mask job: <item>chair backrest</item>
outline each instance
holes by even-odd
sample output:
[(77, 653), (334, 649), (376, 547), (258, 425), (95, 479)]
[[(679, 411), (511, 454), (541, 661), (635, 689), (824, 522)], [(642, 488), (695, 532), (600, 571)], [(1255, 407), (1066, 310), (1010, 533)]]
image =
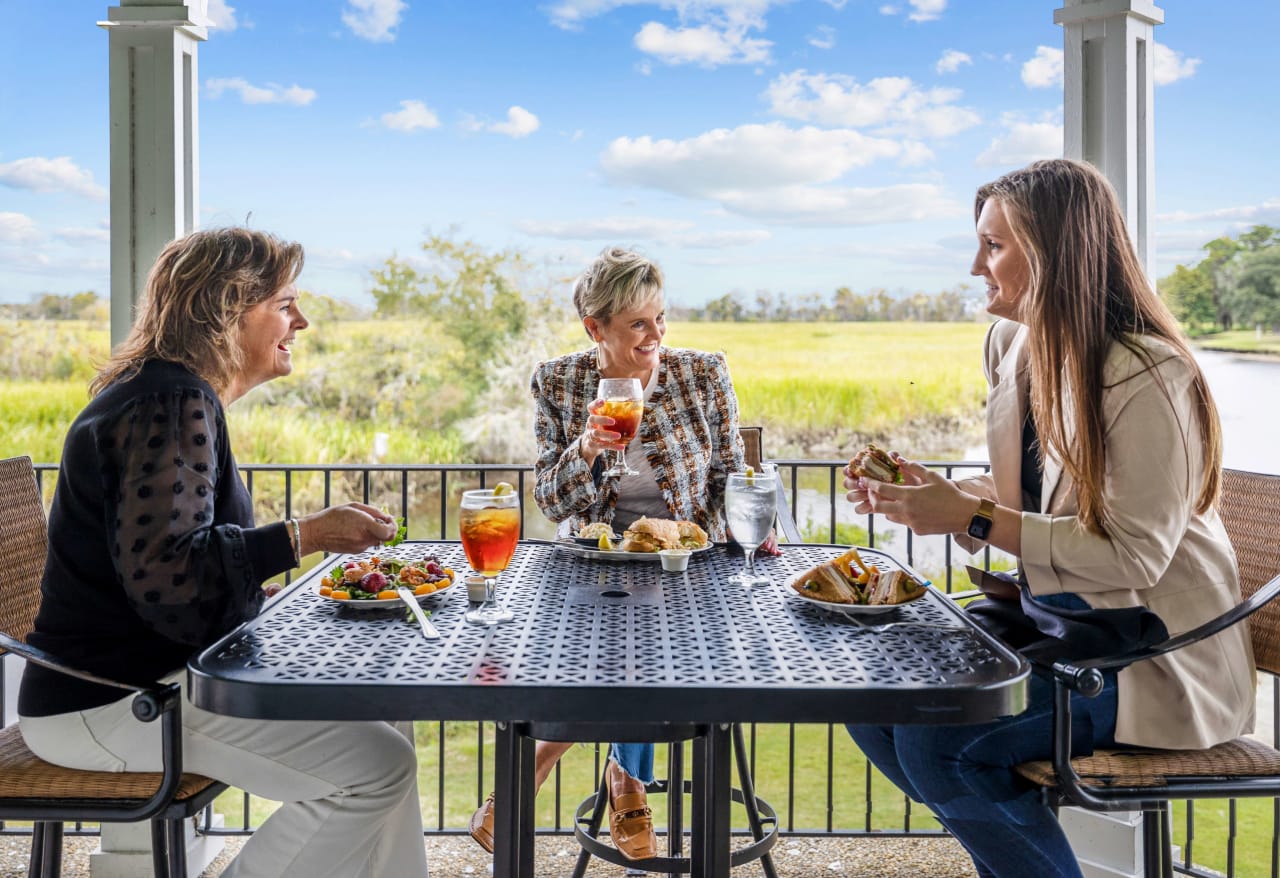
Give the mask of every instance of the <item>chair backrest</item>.
[(40, 600), (40, 587), (47, 551), (47, 525), (31, 459), (27, 456), (0, 460), (0, 568), (5, 572), (0, 578), (0, 630), (18, 640), (24, 640), (32, 628)]
[(755, 470), (759, 470), (763, 458), (762, 437), (762, 426), (740, 426), (739, 431), (744, 445), (745, 464)]
[[(1243, 596), (1248, 597), (1280, 573), (1280, 476), (1268, 475), (1228, 469), (1224, 471), (1223, 487), (1219, 511), (1236, 554)], [(1250, 617), (1249, 622), (1256, 662), (1259, 668), (1280, 675), (1280, 601), (1273, 601)]]

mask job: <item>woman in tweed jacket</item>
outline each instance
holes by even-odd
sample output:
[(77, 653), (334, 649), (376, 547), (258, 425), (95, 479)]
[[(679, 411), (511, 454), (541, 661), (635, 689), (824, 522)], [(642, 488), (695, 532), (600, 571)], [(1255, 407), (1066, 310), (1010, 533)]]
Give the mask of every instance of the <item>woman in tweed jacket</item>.
[[(530, 388), (536, 402), (536, 430), (535, 501), (565, 535), (590, 522), (604, 522), (620, 533), (641, 515), (694, 521), (717, 540), (725, 540), (724, 495), (727, 473), (746, 469), (735, 395), (723, 355), (661, 346), (666, 330), (662, 275), (658, 266), (633, 251), (607, 248), (576, 282), (573, 301), (594, 348), (538, 364)], [(652, 781), (653, 743), (614, 744), (607, 769), (611, 805), (610, 831), (615, 847), (631, 860), (657, 856), (657, 846), (643, 785)], [(605, 478), (606, 449), (618, 448), (612, 418), (597, 414), (596, 390), (601, 378), (637, 378), (644, 389), (644, 414), (638, 432), (626, 449), (627, 462), (637, 475)], [(535, 759), (535, 781), (540, 787), (571, 743), (538, 742)], [(470, 833), (485, 849), (492, 850), (493, 796), (472, 817)]]
[(644, 510), (658, 517), (694, 521), (716, 540), (725, 540), (724, 493), (727, 473), (746, 469), (739, 435), (737, 401), (723, 355), (657, 346), (665, 329), (659, 313), (654, 331), (653, 377), (643, 376), (642, 383), (654, 382), (629, 459), (641, 454), (649, 467), (664, 508), (637, 509), (640, 504), (627, 504), (625, 480), (600, 478), (607, 461), (601, 451), (610, 437), (616, 439), (610, 420), (590, 413), (598, 382), (604, 376), (600, 361), (608, 356), (599, 348), (572, 354), (539, 364), (533, 375), (532, 386), (537, 408), (535, 426), (539, 451), (536, 467), (535, 500), (547, 517), (560, 523), (561, 534), (573, 533), (589, 522), (611, 523), (615, 532), (622, 532)]

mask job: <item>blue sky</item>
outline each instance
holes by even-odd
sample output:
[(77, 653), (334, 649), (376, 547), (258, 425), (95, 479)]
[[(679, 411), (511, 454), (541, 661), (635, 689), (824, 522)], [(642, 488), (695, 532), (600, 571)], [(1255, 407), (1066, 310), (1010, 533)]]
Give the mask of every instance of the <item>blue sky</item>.
[[(608, 243), (639, 247), (665, 267), (670, 301), (691, 306), (728, 292), (827, 296), (838, 286), (936, 291), (965, 283), (972, 250), (971, 198), (977, 185), (1034, 158), (1061, 154), (1061, 29), (1052, 22), (1057, 2), (1037, 0), (558, 0), (542, 4), (465, 0), (210, 0), (211, 36), (199, 49), (202, 225), (249, 223), (302, 242), (309, 252), (304, 287), (366, 304), (370, 270), (391, 254), (414, 259), (425, 235), (451, 229), (490, 248), (518, 248), (557, 278), (569, 279)], [(5, 3), (0, 40), (0, 301), (25, 301), (38, 292), (108, 291), (108, 112), (106, 0)], [(1199, 244), (1258, 222), (1280, 223), (1280, 175), (1275, 157), (1274, 36), (1280, 29), (1280, 2), (1167, 0), (1158, 36), (1155, 149), (1158, 274), (1199, 257)]]

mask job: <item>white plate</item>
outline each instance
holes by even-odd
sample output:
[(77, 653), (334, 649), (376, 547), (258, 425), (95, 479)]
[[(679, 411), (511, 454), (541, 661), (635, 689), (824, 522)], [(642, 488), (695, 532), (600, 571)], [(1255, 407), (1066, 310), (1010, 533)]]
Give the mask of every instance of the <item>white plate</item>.
[[(397, 597), (391, 600), (379, 600), (375, 599), (365, 600), (340, 600), (319, 594), (320, 585), (316, 583), (311, 592), (323, 601), (336, 605), (361, 610), (405, 608), (403, 602)], [(438, 589), (429, 594), (415, 596), (420, 604), (430, 599), (443, 594), (453, 588), (460, 578), (456, 573), (451, 583), (443, 588)]]
[(803, 572), (791, 578), (785, 586), (787, 593), (798, 601), (832, 611), (847, 614), (876, 614), (886, 612), (906, 606), (906, 604), (880, 604), (876, 605), (864, 604), (846, 604), (823, 601), (808, 597), (795, 590), (791, 585), (803, 574)]
[[(555, 543), (556, 547), (564, 550), (586, 559), (597, 560), (627, 562), (660, 562), (662, 557), (656, 552), (634, 552), (620, 550), (606, 551), (590, 548), (577, 543), (578, 538), (569, 538), (560, 540)], [(714, 546), (712, 542), (702, 548), (691, 550), (691, 556), (695, 557), (706, 552)]]

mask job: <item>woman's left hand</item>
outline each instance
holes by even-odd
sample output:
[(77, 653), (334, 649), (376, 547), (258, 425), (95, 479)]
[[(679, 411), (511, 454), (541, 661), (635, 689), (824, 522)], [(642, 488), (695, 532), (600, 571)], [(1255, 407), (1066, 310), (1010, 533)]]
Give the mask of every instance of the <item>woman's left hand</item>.
[(757, 554), (765, 554), (773, 556), (781, 556), (783, 553), (778, 544), (776, 530), (771, 530), (763, 543), (757, 548)]
[(859, 514), (871, 512), (882, 514), (892, 522), (904, 525), (921, 535), (963, 532), (977, 505), (977, 498), (960, 490), (951, 480), (915, 462), (897, 456), (904, 480), (901, 485), (854, 477), (846, 471), (845, 486), (851, 488), (847, 496)]

